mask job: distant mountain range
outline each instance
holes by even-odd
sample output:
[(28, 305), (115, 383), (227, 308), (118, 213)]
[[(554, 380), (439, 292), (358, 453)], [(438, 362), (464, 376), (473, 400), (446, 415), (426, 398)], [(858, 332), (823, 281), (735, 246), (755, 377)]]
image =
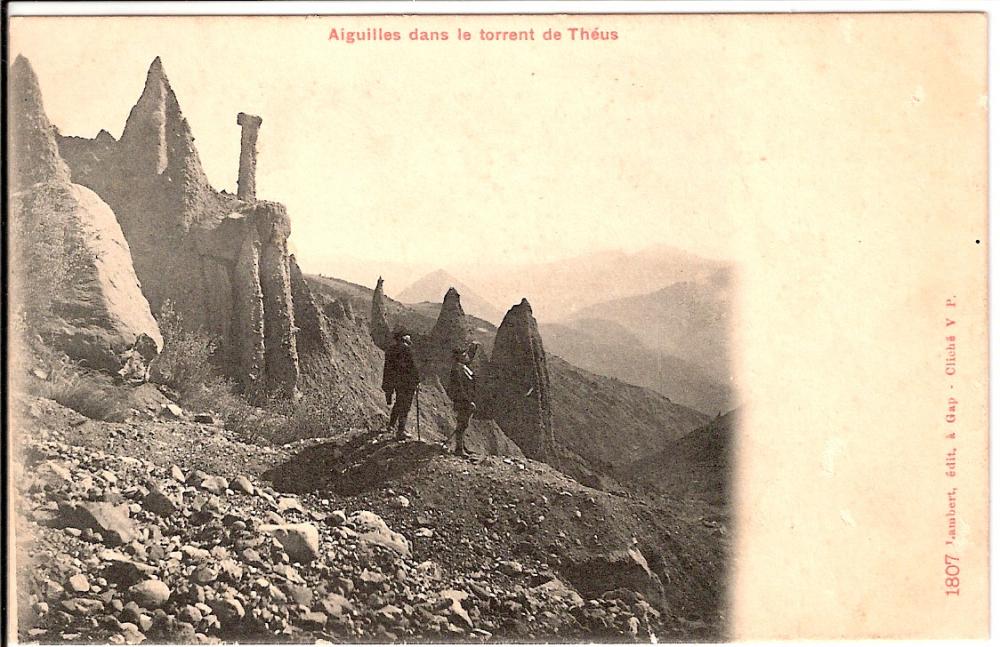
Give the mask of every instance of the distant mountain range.
[(424, 276), (398, 294), (396, 298), (403, 303), (412, 304), (418, 304), (426, 302), (440, 305), (441, 300), (449, 288), (455, 288), (461, 296), (461, 302), (466, 313), (494, 324), (499, 325), (503, 317), (502, 311), (467, 285), (442, 269), (439, 269)]
[(679, 282), (704, 282), (717, 272), (728, 267), (727, 263), (698, 256), (684, 250), (666, 246), (654, 246), (638, 252), (604, 251), (554, 261), (509, 267), (476, 266), (452, 269), (453, 273), (460, 276), (488, 301), (502, 306), (519, 302), (523, 296), (531, 302), (536, 318), (541, 322), (553, 322), (581, 316), (588, 306), (627, 297), (648, 294)]
[(712, 415), (732, 408), (735, 404), (735, 396), (729, 384), (711, 376), (698, 366), (681, 358), (651, 349), (623, 325), (611, 321), (592, 319), (579, 319), (564, 323), (540, 325), (540, 330), (546, 350), (581, 368), (639, 386), (650, 388), (678, 403)]
[(568, 321), (585, 320), (605, 320), (619, 324), (649, 348), (669, 356), (677, 357), (698, 367), (715, 380), (728, 383), (732, 375), (729, 344), (734, 290), (732, 270), (720, 269), (705, 277), (671, 284), (651, 293), (622, 298), (592, 305), (579, 311)]
[[(525, 297), (531, 302), (536, 318), (541, 322), (561, 321), (572, 317), (588, 306), (620, 298), (651, 293), (678, 282), (703, 281), (719, 270), (731, 267), (727, 262), (702, 257), (674, 247), (659, 245), (635, 252), (605, 250), (557, 260), (515, 265), (499, 263), (463, 263), (448, 265), (433, 271), (425, 265), (342, 257), (318, 267), (314, 264), (314, 270), (365, 285), (373, 284), (378, 275), (385, 277), (386, 294), (406, 302), (439, 301), (449, 285), (445, 285), (441, 275), (449, 276), (467, 289), (454, 285), (464, 296), (469, 291), (501, 312)], [(429, 295), (422, 288), (404, 297), (413, 281), (420, 285), (428, 285), (440, 294)]]
[[(667, 247), (657, 247), (634, 254), (607, 252), (554, 263), (510, 269), (490, 275), (479, 273), (471, 286), (443, 269), (430, 273), (401, 292), (398, 299), (433, 317), (447, 288), (459, 289), (466, 312), (495, 325), (502, 317), (502, 310), (482, 294), (497, 295), (498, 285), (519, 280), (540, 321), (540, 331), (547, 351), (589, 371), (655, 390), (674, 401), (709, 414), (728, 411), (739, 403), (734, 392), (729, 335), (732, 322), (733, 272), (730, 266)], [(565, 312), (565, 317), (554, 321), (543, 316), (538, 301), (550, 304), (549, 312)], [(630, 292), (653, 285), (648, 292), (603, 299), (598, 297)]]

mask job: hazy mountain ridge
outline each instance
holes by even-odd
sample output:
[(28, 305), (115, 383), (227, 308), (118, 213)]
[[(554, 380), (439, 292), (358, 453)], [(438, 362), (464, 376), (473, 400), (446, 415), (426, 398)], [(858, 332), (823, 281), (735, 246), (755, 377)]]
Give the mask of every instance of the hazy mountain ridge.
[(723, 384), (728, 384), (732, 376), (730, 361), (730, 327), (733, 323), (734, 278), (732, 269), (721, 269), (700, 280), (673, 283), (654, 292), (617, 299), (592, 305), (580, 311), (567, 322), (571, 326), (574, 319), (602, 319), (618, 323), (651, 349), (674, 356), (699, 367), (709, 375)]
[(461, 296), (463, 308), (469, 314), (498, 325), (503, 317), (503, 311), (483, 297), (466, 284), (443, 270), (440, 269), (425, 275), (407, 287), (396, 296), (397, 300), (404, 303), (413, 304), (424, 302), (439, 302), (449, 288), (455, 288)]
[[(564, 323), (540, 325), (549, 352), (583, 369), (654, 390), (676, 402), (709, 414), (727, 410), (732, 407), (734, 395), (730, 386), (707, 374), (705, 370), (681, 358), (651, 349), (625, 327), (613, 322), (589, 319), (582, 319)], [(600, 330), (595, 324), (605, 328)]]
[(514, 302), (523, 295), (530, 300), (540, 322), (545, 323), (583, 316), (584, 309), (595, 304), (653, 292), (675, 283), (686, 281), (703, 282), (719, 270), (729, 267), (728, 262), (705, 258), (677, 248), (661, 245), (634, 252), (615, 250), (598, 251), (569, 258), (515, 266), (480, 266), (458, 267), (453, 271), (493, 303)]

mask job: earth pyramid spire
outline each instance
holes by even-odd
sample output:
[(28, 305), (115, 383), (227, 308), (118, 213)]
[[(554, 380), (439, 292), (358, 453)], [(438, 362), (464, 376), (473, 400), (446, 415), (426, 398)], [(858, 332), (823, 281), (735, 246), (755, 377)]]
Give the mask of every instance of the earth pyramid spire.
[(380, 276), (373, 294), (371, 310), (370, 327), (370, 333), (375, 345), (383, 350), (388, 350), (390, 342), (390, 330), (385, 307), (384, 299), (383, 278)]
[(301, 274), (290, 257), (288, 242), (292, 222), (283, 204), (258, 198), (254, 189), (255, 144), (261, 120), (252, 114), (236, 118), (241, 127), (241, 197), (213, 189), (203, 169), (190, 125), (184, 116), (159, 56), (149, 66), (141, 94), (129, 114), (120, 141), (103, 131), (94, 139), (59, 137), (59, 149), (77, 182), (92, 189), (113, 208), (133, 254), (135, 271), (153, 311), (162, 315), (169, 305), (186, 329), (201, 331), (219, 342), (215, 358), (228, 373), (246, 386), (265, 385), (267, 390), (296, 396), (300, 353), (328, 355), (327, 336), (316, 305)]
[(69, 168), (59, 153), (54, 130), (45, 113), (37, 78), (28, 60), (20, 55), (11, 67), (10, 127), (12, 154), (10, 209), (11, 239), (18, 242), (12, 250), (19, 270), (12, 278), (12, 304), (28, 316), (31, 329), (52, 346), (91, 367), (116, 372), (122, 367), (123, 353), (144, 336), (154, 357), (164, 343), (133, 267), (131, 251), (114, 212), (93, 190), (71, 182)]
[(523, 299), (507, 312), (497, 332), (488, 370), (489, 382), (489, 413), (500, 427), (521, 449), (527, 457), (550, 462), (555, 456), (550, 395), (550, 379), (542, 340), (529, 301)]
[(452, 367), (454, 350), (467, 348), (472, 340), (471, 331), (461, 304), (460, 293), (452, 286), (445, 294), (439, 315), (434, 326), (427, 337), (427, 371), (436, 376), (445, 384)]
[(19, 54), (11, 68), (10, 83), (10, 157), (12, 190), (17, 191), (40, 182), (54, 182), (69, 183), (70, 176), (68, 167), (60, 156), (54, 136), (53, 128), (44, 110), (41, 93), (37, 77), (27, 58)]

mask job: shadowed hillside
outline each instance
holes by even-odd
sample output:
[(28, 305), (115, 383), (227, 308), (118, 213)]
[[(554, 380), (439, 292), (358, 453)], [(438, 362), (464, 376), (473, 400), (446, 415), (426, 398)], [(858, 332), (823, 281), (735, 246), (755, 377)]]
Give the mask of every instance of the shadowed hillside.
[(717, 418), (667, 445), (665, 449), (655, 454), (638, 460), (624, 469), (622, 473), (623, 477), (636, 480), (673, 496), (704, 497), (713, 504), (724, 505), (729, 500), (729, 487), (733, 462), (732, 451), (735, 433), (741, 411), (737, 409)]
[[(584, 458), (592, 468), (606, 472), (612, 466), (624, 466), (651, 451), (657, 451), (673, 440), (707, 422), (708, 416), (690, 408), (674, 403), (658, 393), (614, 379), (594, 374), (574, 366), (549, 353), (549, 370), (552, 382), (553, 428), (557, 444)], [(373, 289), (325, 277), (306, 276), (315, 292), (333, 300), (342, 299), (350, 302), (356, 314), (361, 307), (370, 308)], [(388, 316), (414, 333), (427, 334), (433, 326), (441, 305), (411, 308), (386, 297), (385, 302)], [(490, 354), (497, 329), (487, 322), (469, 317), (474, 338), (481, 342), (484, 352)]]
[(676, 402), (710, 414), (731, 409), (734, 397), (733, 390), (728, 384), (710, 376), (704, 369), (688, 361), (650, 348), (632, 332), (620, 324), (608, 320), (576, 319), (565, 323), (542, 324), (541, 329), (548, 351), (583, 369), (654, 390)]

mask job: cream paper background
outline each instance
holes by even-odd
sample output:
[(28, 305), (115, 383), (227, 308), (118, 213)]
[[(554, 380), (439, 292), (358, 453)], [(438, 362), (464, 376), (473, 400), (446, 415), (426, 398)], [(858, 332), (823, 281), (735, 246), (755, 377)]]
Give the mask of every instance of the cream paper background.
[[(730, 619), (733, 638), (983, 637), (988, 632), (987, 271), (986, 17), (976, 14), (334, 17), (312, 18), (13, 18), (10, 55), (26, 54), (39, 75), (48, 116), (64, 133), (91, 136), (104, 126), (117, 136), (152, 57), (159, 54), (196, 136), (206, 171), (218, 189), (234, 186), (238, 145), (231, 106), (264, 115), (258, 194), (288, 203), (302, 266), (328, 261), (341, 252), (457, 258), (472, 249), (492, 258), (544, 259), (591, 248), (666, 243), (739, 263), (741, 288), (735, 339), (736, 372), (746, 409), (738, 436)], [(329, 43), (329, 28), (442, 29), (562, 29), (576, 25), (619, 31), (615, 43)], [(947, 490), (958, 485), (961, 594), (944, 596)], [(957, 375), (944, 375), (945, 334), (957, 335)], [(396, 120), (411, 135), (396, 143), (370, 124)], [(303, 102), (332, 89), (329, 113), (302, 111)], [(547, 137), (556, 123), (581, 124), (572, 138)], [(958, 477), (945, 477), (945, 452), (958, 447)], [(339, 133), (335, 149), (308, 144), (328, 132)], [(945, 423), (948, 396), (959, 399), (957, 423)], [(380, 93), (372, 79), (395, 77), (393, 92)], [(378, 233), (402, 227), (401, 244)], [(540, 191), (549, 199), (544, 210), (528, 199)]]

